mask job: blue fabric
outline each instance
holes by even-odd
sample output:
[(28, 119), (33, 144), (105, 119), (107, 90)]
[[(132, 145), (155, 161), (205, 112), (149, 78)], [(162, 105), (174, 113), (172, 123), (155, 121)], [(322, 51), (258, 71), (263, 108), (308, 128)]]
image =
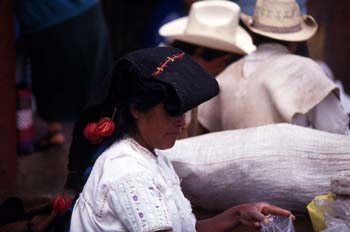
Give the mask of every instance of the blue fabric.
[(109, 146), (109, 141), (105, 141), (107, 142), (102, 143), (99, 147), (95, 153), (94, 155), (93, 153), (92, 159), (91, 159), (94, 164), (95, 162), (98, 158), (110, 145)]
[(21, 31), (25, 34), (43, 30), (50, 27), (58, 24), (78, 15), (82, 13), (94, 5), (97, 4), (98, 0), (15, 0), (15, 9), (16, 15), (21, 27)]
[(90, 166), (86, 168), (83, 174), (83, 179), (82, 180), (84, 183), (84, 185), (87, 181), (90, 174), (92, 170), (92, 166)]
[[(255, 7), (256, 0), (233, 0), (233, 2), (235, 2), (241, 7), (241, 11), (246, 14), (251, 15), (253, 15), (254, 11), (254, 7)], [(307, 14), (307, 8), (306, 3), (307, 5), (307, 0), (296, 0), (299, 5), (301, 12), (302, 16), (303, 15)]]
[(85, 170), (83, 174), (83, 182), (85, 186), (86, 181), (87, 181), (90, 174), (92, 170), (92, 168), (94, 164), (98, 158), (109, 146), (108, 142), (105, 142), (101, 144), (97, 150), (93, 155), (91, 158), (91, 166), (88, 166)]
[(161, 0), (157, 6), (145, 32), (145, 37), (143, 47), (152, 47), (157, 46), (164, 41), (164, 38), (160, 36), (158, 32), (161, 26), (178, 18), (185, 16), (185, 0)]
[(19, 23), (17, 17), (14, 17), (14, 25), (15, 37), (16, 41), (21, 35), (21, 33)]

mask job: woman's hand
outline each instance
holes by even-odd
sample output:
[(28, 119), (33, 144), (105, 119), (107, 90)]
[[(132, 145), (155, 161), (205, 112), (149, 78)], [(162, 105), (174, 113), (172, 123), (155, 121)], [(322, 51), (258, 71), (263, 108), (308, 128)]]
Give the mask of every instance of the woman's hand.
[(275, 215), (287, 217), (292, 217), (293, 221), (295, 218), (294, 214), (293, 216), (290, 211), (272, 205), (264, 202), (257, 203), (250, 203), (238, 205), (227, 210), (211, 218), (204, 220), (197, 221), (196, 227), (197, 231), (204, 232), (210, 232), (214, 231), (219, 232), (223, 232), (230, 231), (236, 227), (241, 224), (251, 227), (255, 228), (260, 227), (261, 223), (268, 223), (268, 216), (272, 214)]
[(268, 203), (262, 202), (258, 202), (260, 203), (251, 203), (239, 205), (234, 207), (228, 210), (232, 210), (233, 215), (237, 215), (239, 217), (239, 221), (243, 224), (247, 226), (257, 228), (255, 227), (260, 227), (260, 223), (268, 223), (268, 219), (267, 216), (272, 214), (280, 216), (289, 217), (291, 216), (293, 220), (295, 220), (295, 216), (289, 211), (270, 204)]

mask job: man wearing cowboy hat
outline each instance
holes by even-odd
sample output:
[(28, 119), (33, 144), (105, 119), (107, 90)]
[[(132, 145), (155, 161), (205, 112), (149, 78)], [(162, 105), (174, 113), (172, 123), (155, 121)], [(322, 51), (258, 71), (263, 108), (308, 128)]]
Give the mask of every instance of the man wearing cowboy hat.
[(340, 103), (337, 88), (333, 82), (328, 79), (320, 67), (311, 59), (293, 54), (299, 42), (306, 41), (314, 35), (317, 29), (317, 24), (311, 16), (301, 16), (299, 8), (295, 0), (257, 0), (253, 17), (241, 13), (241, 19), (251, 32), (257, 48), (255, 52), (230, 65), (217, 77), (220, 87), (220, 95), (200, 106), (198, 112), (198, 120), (208, 131), (215, 131), (253, 127), (269, 124), (286, 122), (339, 134), (349, 134), (348, 124), (349, 120)]
[[(171, 46), (181, 49), (190, 55), (212, 75), (215, 76), (222, 72), (227, 65), (228, 61), (233, 59), (237, 60), (243, 56), (255, 50), (252, 40), (248, 32), (238, 25), (240, 10), (239, 6), (235, 3), (229, 1), (219, 0), (212, 0), (210, 1), (200, 1), (193, 3), (190, 9), (189, 15), (172, 21), (162, 26), (159, 31), (159, 34), (167, 39), (172, 40)], [(187, 133), (184, 137), (196, 135), (199, 129), (197, 119), (197, 108), (191, 111), (191, 122), (187, 128)]]

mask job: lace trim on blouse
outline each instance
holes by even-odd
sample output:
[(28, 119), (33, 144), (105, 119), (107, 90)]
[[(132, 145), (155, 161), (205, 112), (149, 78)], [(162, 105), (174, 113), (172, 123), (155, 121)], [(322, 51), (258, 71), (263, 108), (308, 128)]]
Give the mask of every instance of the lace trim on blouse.
[(123, 178), (116, 183), (112, 185), (114, 187), (111, 190), (112, 197), (111, 198), (112, 204), (117, 204), (116, 208), (118, 215), (124, 215), (123, 225), (124, 223), (130, 231), (153, 231), (171, 229), (172, 225), (166, 205), (166, 197), (162, 192), (162, 187), (156, 184), (155, 180), (151, 176), (144, 173), (137, 173)]

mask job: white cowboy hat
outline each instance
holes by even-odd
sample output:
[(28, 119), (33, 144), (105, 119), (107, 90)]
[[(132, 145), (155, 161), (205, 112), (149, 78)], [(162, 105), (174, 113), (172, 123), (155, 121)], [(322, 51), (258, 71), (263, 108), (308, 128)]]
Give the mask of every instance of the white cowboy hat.
[(257, 0), (253, 16), (251, 16), (241, 13), (241, 19), (252, 32), (271, 38), (284, 41), (305, 41), (312, 37), (317, 32), (317, 24), (313, 17), (309, 15), (301, 16), (299, 7), (295, 0)]
[(248, 54), (256, 49), (248, 32), (238, 25), (239, 19), (240, 9), (238, 5), (232, 2), (223, 0), (208, 0), (206, 1), (200, 1), (192, 4), (189, 15), (188, 17), (184, 17), (177, 19), (162, 26), (159, 31), (159, 35), (169, 38), (215, 49), (225, 51), (241, 54)]

